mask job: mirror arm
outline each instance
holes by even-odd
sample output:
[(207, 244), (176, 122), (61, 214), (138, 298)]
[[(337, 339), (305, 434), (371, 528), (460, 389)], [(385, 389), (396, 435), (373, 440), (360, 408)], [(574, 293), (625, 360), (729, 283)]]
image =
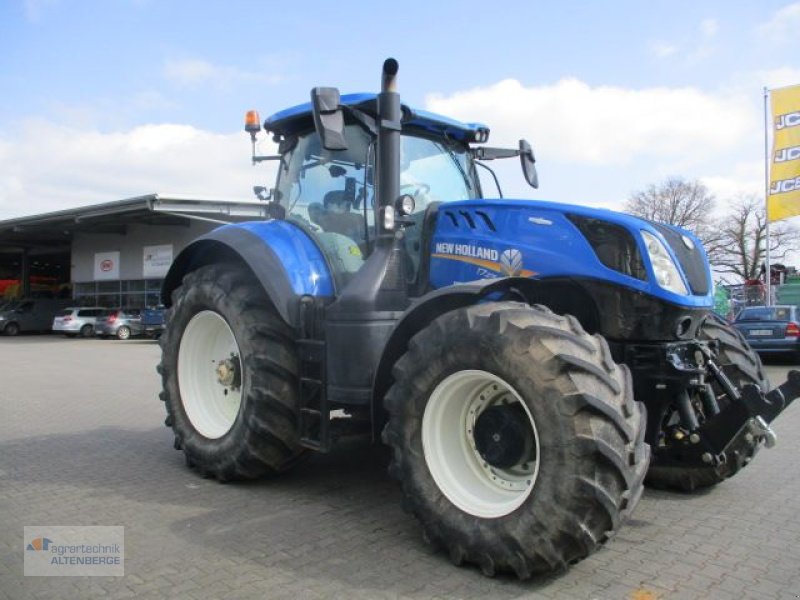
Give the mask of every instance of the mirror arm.
[(277, 160), (281, 160), (281, 155), (256, 155), (255, 152), (252, 156), (252, 164), (256, 164), (263, 161)]
[(479, 160), (491, 160), (518, 157), (520, 154), (520, 149), (509, 149), (486, 147), (477, 147), (470, 149), (473, 155), (473, 157)]

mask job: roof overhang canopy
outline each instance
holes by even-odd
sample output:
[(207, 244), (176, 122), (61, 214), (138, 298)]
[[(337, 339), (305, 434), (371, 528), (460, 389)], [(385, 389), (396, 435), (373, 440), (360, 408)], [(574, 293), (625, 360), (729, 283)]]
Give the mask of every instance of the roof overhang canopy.
[(142, 224), (157, 226), (188, 226), (192, 219), (222, 224), (247, 220), (263, 220), (268, 216), (267, 204), (257, 200), (229, 200), (196, 198), (157, 194), (151, 194), (122, 200), (0, 221), (0, 249), (26, 249), (68, 246), (76, 233), (110, 233), (125, 234), (129, 225)]

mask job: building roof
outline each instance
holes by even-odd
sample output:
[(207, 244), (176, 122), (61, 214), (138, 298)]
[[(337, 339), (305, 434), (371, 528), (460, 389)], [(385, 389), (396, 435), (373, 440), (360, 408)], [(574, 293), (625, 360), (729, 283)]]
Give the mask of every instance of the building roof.
[(187, 197), (154, 193), (120, 200), (0, 221), (0, 248), (25, 248), (69, 245), (75, 232), (112, 233), (125, 233), (129, 225), (136, 224), (162, 225), (188, 225), (191, 219), (196, 219), (224, 224), (236, 221), (265, 219), (267, 215), (267, 204), (258, 200), (229, 200)]

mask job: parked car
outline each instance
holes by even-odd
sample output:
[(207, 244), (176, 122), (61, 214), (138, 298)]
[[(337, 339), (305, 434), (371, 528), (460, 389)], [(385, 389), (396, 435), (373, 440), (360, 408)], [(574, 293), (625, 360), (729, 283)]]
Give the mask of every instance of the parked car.
[(166, 308), (162, 305), (162, 306), (145, 308), (142, 312), (142, 324), (144, 328), (144, 333), (157, 339), (165, 329), (165, 316)]
[(21, 332), (36, 331), (50, 331), (54, 317), (59, 310), (71, 304), (74, 300), (63, 299), (33, 298), (35, 299), (23, 299), (11, 301), (5, 304), (0, 312), (0, 331), (6, 335), (13, 336)]
[(144, 333), (144, 327), (142, 321), (142, 310), (137, 308), (116, 309), (106, 310), (98, 317), (95, 326), (95, 334), (100, 337), (105, 338), (110, 336), (114, 336), (121, 340), (125, 340)]
[(779, 305), (775, 306), (759, 306), (745, 307), (737, 316), (733, 324), (744, 336), (753, 349), (762, 354), (789, 354), (794, 356), (796, 360), (800, 361), (800, 308), (790, 305)]
[(97, 317), (105, 310), (101, 307), (68, 307), (58, 312), (52, 322), (52, 331), (62, 333), (68, 337), (74, 337), (78, 335), (82, 337), (91, 337), (94, 333), (94, 328)]

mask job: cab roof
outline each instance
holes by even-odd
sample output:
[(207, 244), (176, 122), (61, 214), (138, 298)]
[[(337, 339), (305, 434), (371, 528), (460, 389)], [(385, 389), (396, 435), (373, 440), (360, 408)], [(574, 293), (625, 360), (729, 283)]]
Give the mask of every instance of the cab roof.
[[(426, 111), (412, 108), (402, 104), (403, 116), (402, 122), (404, 130), (415, 130), (468, 143), (479, 140), (484, 142), (488, 139), (489, 127), (480, 123), (465, 123)], [(308, 102), (278, 112), (268, 117), (264, 123), (264, 128), (269, 131), (286, 136), (296, 134), (313, 129), (312, 103)], [(363, 93), (341, 95), (340, 104), (354, 108), (375, 117), (377, 113), (377, 95)]]

